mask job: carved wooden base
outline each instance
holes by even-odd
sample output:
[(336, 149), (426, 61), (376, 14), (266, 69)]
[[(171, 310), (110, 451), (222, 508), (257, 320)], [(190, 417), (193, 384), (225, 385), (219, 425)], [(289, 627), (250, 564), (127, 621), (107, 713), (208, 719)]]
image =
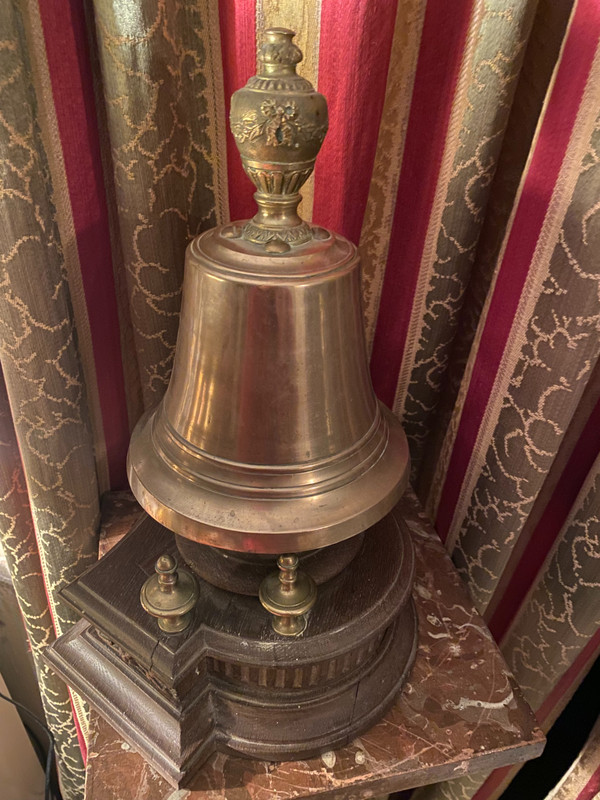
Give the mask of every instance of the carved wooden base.
[(411, 666), (415, 655), (416, 621), (410, 595), (415, 562), (409, 532), (394, 511), (365, 534), (358, 554), (346, 569), (319, 588), (317, 603), (308, 615), (308, 624), (303, 636), (283, 639), (272, 630), (270, 618), (255, 597), (232, 594), (200, 580), (200, 597), (190, 629), (177, 635), (165, 635), (139, 605), (139, 590), (159, 554), (177, 552), (173, 535), (147, 517), (108, 554), (63, 594), (86, 618), (48, 649), (47, 659), (57, 672), (95, 707), (172, 784), (180, 787), (215, 749), (273, 760), (305, 757), (343, 744), (374, 724), (392, 703)]
[[(178, 550), (185, 563), (190, 567), (195, 574), (217, 587), (241, 594), (258, 595), (261, 582), (272, 572), (277, 572), (277, 555), (249, 554), (219, 549), (175, 535)], [(298, 553), (300, 568), (305, 572), (319, 585), (326, 583), (342, 571), (354, 559), (361, 547), (364, 534), (360, 534), (351, 538), (325, 548)]]

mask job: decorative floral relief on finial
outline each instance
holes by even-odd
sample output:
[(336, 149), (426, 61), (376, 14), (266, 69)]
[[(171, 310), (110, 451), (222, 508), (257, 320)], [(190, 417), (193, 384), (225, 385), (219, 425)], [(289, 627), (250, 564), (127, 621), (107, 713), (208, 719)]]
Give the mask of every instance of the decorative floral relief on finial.
[(270, 246), (268, 252), (281, 254), (283, 245), (298, 246), (312, 239), (312, 228), (298, 216), (297, 207), (300, 200), (300, 189), (312, 171), (316, 157), (327, 132), (328, 116), (325, 98), (313, 88), (309, 81), (297, 75), (295, 66), (302, 58), (302, 52), (292, 43), (293, 31), (281, 28), (272, 28), (265, 31), (265, 40), (258, 54), (259, 74), (251, 77), (245, 87), (235, 92), (232, 97), (230, 119), (231, 130), (241, 155), (244, 169), (258, 190), (255, 197), (261, 212), (243, 226), (243, 239)]
[(266, 99), (260, 106), (261, 118), (256, 111), (250, 111), (243, 115), (241, 120), (232, 123), (232, 131), (237, 142), (241, 144), (247, 141), (254, 141), (262, 136), (266, 136), (266, 144), (275, 147), (282, 145), (298, 147), (310, 139), (318, 139), (321, 143), (327, 131), (327, 125), (318, 126), (308, 123), (303, 123), (298, 117), (298, 109), (296, 103), (290, 99), (279, 103), (274, 99)]
[(298, 63), (302, 60), (302, 51), (292, 42), (286, 39), (285, 41), (269, 42), (265, 42), (260, 49), (259, 54), (259, 61), (269, 64), (290, 65), (294, 65)]

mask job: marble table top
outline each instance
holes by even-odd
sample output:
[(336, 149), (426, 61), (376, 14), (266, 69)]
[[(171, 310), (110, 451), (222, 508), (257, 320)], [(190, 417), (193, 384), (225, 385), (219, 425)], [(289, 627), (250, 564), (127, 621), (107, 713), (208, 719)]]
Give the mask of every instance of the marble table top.
[[(262, 762), (218, 753), (208, 759), (188, 789), (173, 790), (95, 711), (91, 715), (86, 782), (86, 800), (121, 800), (125, 797), (152, 800), (297, 800), (316, 797), (328, 800), (368, 798), (531, 759), (542, 753), (545, 739), (484, 623), (476, 611), (441, 542), (411, 493), (407, 493), (400, 505), (414, 538), (417, 568), (414, 593), (419, 623), (419, 648), (411, 675), (390, 711), (375, 727), (343, 748), (309, 760), (279, 763)], [(101, 545), (101, 555), (129, 529), (138, 512), (125, 495), (108, 507)]]

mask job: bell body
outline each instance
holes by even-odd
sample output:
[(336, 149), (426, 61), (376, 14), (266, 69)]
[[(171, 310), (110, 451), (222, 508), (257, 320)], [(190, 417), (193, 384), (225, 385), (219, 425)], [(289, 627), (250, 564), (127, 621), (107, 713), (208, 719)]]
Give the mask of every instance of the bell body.
[(132, 438), (128, 462), (131, 486), (142, 506), (161, 523), (189, 539), (228, 549), (268, 553), (295, 552), (329, 545), (365, 530), (392, 509), (406, 486), (409, 459), (405, 438), (400, 425), (375, 398), (368, 371), (360, 304), (359, 258), (355, 246), (345, 239), (318, 228), (308, 242), (284, 254), (268, 254), (263, 246), (243, 239), (240, 224), (208, 231), (188, 245), (180, 326), (172, 377), (165, 397), (156, 411), (142, 418)]
[(350, 450), (368, 435), (378, 412), (365, 367), (365, 352), (360, 320), (356, 254), (349, 243), (330, 236), (327, 242), (315, 241), (290, 259), (254, 253), (243, 239), (224, 238), (219, 232), (203, 236), (188, 249), (181, 328), (172, 378), (164, 405), (164, 416), (173, 430), (194, 448), (232, 463), (252, 465), (258, 472), (253, 483), (259, 492), (263, 487), (260, 471), (272, 467), (279, 471), (294, 466), (290, 478), (277, 481), (282, 489), (302, 466), (314, 465)]
[(295, 69), (302, 56), (289, 29), (270, 28), (258, 55), (259, 73), (231, 97), (231, 128), (246, 172), (256, 187), (257, 212), (253, 219), (207, 231), (192, 242), (187, 248), (180, 327), (172, 377), (165, 398), (156, 411), (141, 420), (132, 437), (128, 461), (130, 485), (143, 507), (164, 526), (191, 540), (229, 550), (259, 553), (294, 553), (330, 545), (364, 531), (383, 517), (399, 500), (407, 481), (409, 460), (406, 440), (398, 421), (377, 401), (369, 377), (360, 303), (359, 257), (355, 246), (342, 237), (310, 224), (298, 217), (299, 189), (310, 174), (328, 126), (326, 100)]

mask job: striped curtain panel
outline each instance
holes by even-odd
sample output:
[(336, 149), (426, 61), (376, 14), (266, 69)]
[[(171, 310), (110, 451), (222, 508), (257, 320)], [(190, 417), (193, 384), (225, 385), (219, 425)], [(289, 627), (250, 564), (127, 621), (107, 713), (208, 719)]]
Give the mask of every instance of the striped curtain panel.
[[(125, 456), (131, 429), (143, 411), (158, 402), (168, 382), (177, 329), (184, 250), (190, 239), (208, 227), (253, 215), (252, 190), (226, 125), (229, 96), (254, 73), (257, 35), (267, 25), (295, 28), (305, 59), (299, 70), (328, 97), (331, 126), (301, 207), (304, 217), (341, 232), (359, 245), (362, 258), (364, 319), (376, 392), (399, 416), (410, 440), (414, 486), (545, 731), (549, 730), (600, 653), (600, 6), (596, 0), (175, 0), (0, 0), (0, 534), (36, 662), (46, 714), (57, 741), (64, 800), (82, 800), (87, 709), (41, 662), (42, 649), (75, 621), (56, 594), (96, 559), (102, 493), (125, 487)], [(600, 789), (600, 736), (597, 725), (581, 753), (546, 800), (591, 800)], [(517, 772), (515, 767), (416, 790), (414, 800), (489, 800), (500, 797)]]

